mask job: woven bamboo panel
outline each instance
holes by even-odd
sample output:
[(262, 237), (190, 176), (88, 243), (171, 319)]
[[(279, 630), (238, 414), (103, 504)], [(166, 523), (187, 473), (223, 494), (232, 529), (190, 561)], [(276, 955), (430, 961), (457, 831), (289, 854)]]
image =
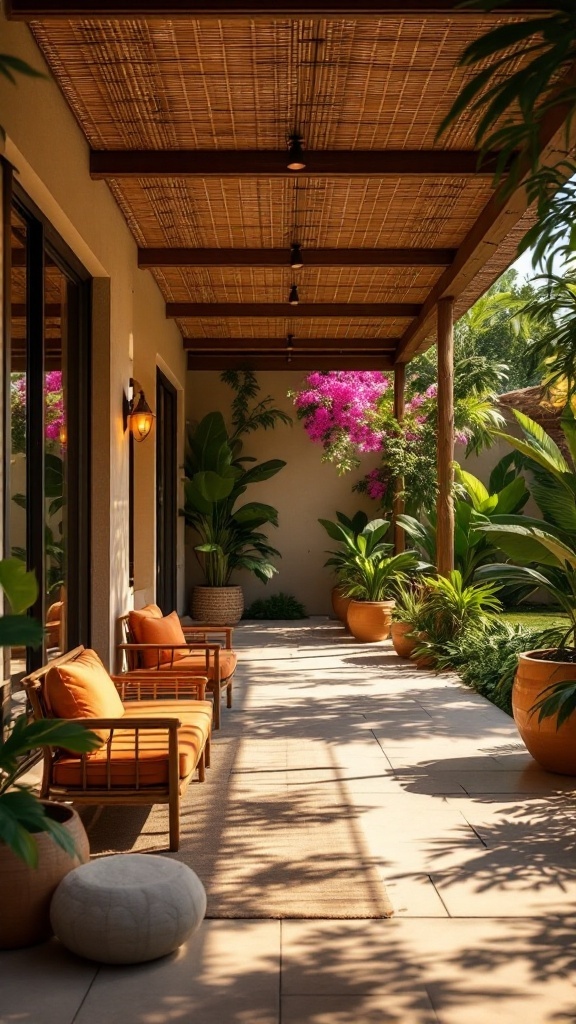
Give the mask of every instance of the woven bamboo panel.
[(352, 320), (341, 318), (312, 318), (308, 319), (287, 315), (286, 318), (238, 318), (212, 319), (192, 318), (178, 319), (176, 323), (184, 337), (208, 338), (215, 337), (286, 337), (290, 332), (295, 338), (320, 337), (374, 338), (401, 337), (411, 321), (405, 318), (360, 318)]
[(276, 302), (286, 300), (292, 283), (297, 283), (300, 302), (389, 302), (393, 301), (423, 303), (430, 289), (442, 273), (442, 268), (346, 268), (304, 268), (297, 270), (287, 268), (172, 268), (154, 269), (153, 274), (166, 301), (225, 302)]
[(258, 247), (288, 247), (297, 229), (299, 243), (306, 247), (353, 247), (424, 246), (457, 247), (487, 203), (492, 193), (490, 180), (482, 176), (464, 178), (397, 178), (358, 180), (320, 180), (306, 188), (298, 188), (297, 209), (293, 183), (267, 180), (221, 180), (152, 179), (145, 182), (134, 179), (114, 180), (109, 184), (139, 245), (153, 246)]
[[(515, 19), (484, 15), (477, 18), (415, 19), (384, 18), (358, 22), (352, 19), (252, 21), (243, 19), (205, 21), (177, 20), (33, 23), (34, 34), (93, 148), (278, 148), (296, 126), (309, 148), (420, 148), (434, 145), (436, 129), (449, 108), (453, 96), (470, 74), (454, 67), (465, 45), (494, 25)], [(473, 144), (474, 117), (469, 113), (447, 137), (444, 145), (467, 148)]]

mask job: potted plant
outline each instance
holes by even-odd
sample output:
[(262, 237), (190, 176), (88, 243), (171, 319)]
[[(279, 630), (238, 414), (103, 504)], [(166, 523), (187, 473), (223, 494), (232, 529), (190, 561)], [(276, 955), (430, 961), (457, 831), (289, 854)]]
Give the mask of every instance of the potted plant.
[[(479, 579), (493, 579), (513, 585), (526, 585), (546, 591), (569, 617), (570, 625), (560, 646), (550, 649), (530, 651), (520, 654), (512, 696), (513, 714), (521, 736), (530, 753), (546, 769), (564, 774), (576, 774), (576, 719), (571, 717), (572, 705), (571, 692), (576, 680), (576, 473), (555, 443), (538, 424), (516, 411), (515, 416), (522, 430), (523, 438), (500, 434), (524, 456), (533, 475), (532, 494), (543, 516), (543, 520), (514, 516), (500, 517), (477, 528), (491, 535), (513, 563), (482, 566), (476, 574)], [(562, 426), (572, 461), (576, 461), (576, 421), (568, 404), (562, 414)]]
[(392, 611), (395, 605), (394, 596), (397, 585), (406, 580), (408, 573), (418, 568), (419, 563), (415, 552), (409, 551), (390, 556), (391, 546), (381, 542), (382, 535), (388, 527), (387, 521), (374, 520), (356, 538), (357, 553), (350, 557), (341, 571), (341, 579), (345, 594), (351, 598), (347, 614), (348, 627), (353, 636), (362, 642), (376, 642), (387, 638), (390, 633)]
[[(38, 942), (50, 936), (49, 907), (52, 894), (66, 873), (89, 856), (88, 840), (79, 817), (71, 807), (39, 799), (30, 786), (18, 781), (19, 768), (23, 756), (43, 745), (60, 745), (75, 752), (88, 752), (101, 744), (99, 738), (79, 724), (55, 719), (30, 723), (23, 713), (15, 719), (0, 747), (0, 889), (2, 893), (2, 912), (0, 916), (0, 948), (16, 948)], [(12, 614), (0, 617), (0, 644), (4, 646), (21, 645), (36, 646), (42, 639), (42, 627), (22, 613), (33, 604), (37, 596), (37, 584), (33, 573), (26, 571), (24, 563), (18, 559), (0, 560), (0, 584), (10, 603)]]
[[(372, 554), (383, 545), (382, 539), (389, 527), (389, 521), (382, 519), (377, 519), (370, 522), (365, 512), (357, 511), (352, 518), (336, 511), (337, 523), (323, 518), (318, 520), (331, 538), (339, 543), (339, 548), (335, 551), (327, 552), (331, 556), (325, 563), (325, 567), (332, 567), (336, 576), (336, 584), (332, 591), (332, 606), (336, 617), (346, 624), (348, 608), (351, 598), (347, 596), (344, 580), (345, 572), (357, 555), (367, 550)], [(367, 541), (365, 547), (357, 540), (360, 535)]]
[(395, 607), (393, 612), (391, 628), (391, 636), (394, 649), (399, 657), (410, 658), (426, 630), (429, 611), (427, 600), (429, 592), (424, 581), (416, 581), (405, 585), (400, 585), (396, 588)]
[(259, 464), (251, 464), (254, 460), (241, 456), (241, 442), (230, 438), (222, 415), (218, 412), (209, 413), (189, 434), (184, 487), (185, 502), (182, 512), (186, 522), (198, 535), (199, 541), (194, 547), (205, 577), (205, 585), (194, 588), (192, 603), (192, 618), (214, 624), (234, 624), (240, 620), (243, 610), (242, 587), (230, 584), (234, 571), (245, 569), (255, 574), (265, 584), (278, 571), (270, 559), (281, 556), (259, 529), (264, 525), (278, 526), (278, 512), (271, 505), (254, 502), (239, 505), (238, 501), (249, 485), (269, 479), (286, 465), (283, 460), (272, 460)]
[(436, 664), (437, 658), (445, 654), (446, 646), (467, 630), (484, 628), (501, 608), (501, 604), (496, 596), (500, 585), (491, 582), (470, 584), (465, 587), (462, 575), (459, 570), (453, 570), (447, 577), (441, 576), (427, 580), (427, 591), (420, 617), (420, 632), (417, 645), (413, 654), (420, 668)]

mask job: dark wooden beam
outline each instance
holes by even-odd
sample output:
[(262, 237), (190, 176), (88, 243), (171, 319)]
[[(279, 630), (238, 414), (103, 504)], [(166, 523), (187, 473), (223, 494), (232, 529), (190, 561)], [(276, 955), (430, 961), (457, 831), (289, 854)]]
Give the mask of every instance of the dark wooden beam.
[(222, 178), (287, 178), (340, 177), (377, 178), (414, 176), (421, 179), (430, 176), (448, 176), (483, 175), (491, 177), (496, 165), (497, 154), (487, 153), (479, 168), (479, 152), (472, 150), (369, 150), (305, 151), (306, 168), (298, 172), (287, 169), (288, 153), (286, 149), (277, 151), (269, 150), (242, 151), (230, 150), (106, 150), (92, 151), (90, 155), (90, 173), (93, 179), (132, 177), (141, 178), (175, 177)]
[[(477, 9), (461, 6), (461, 0), (360, 0), (356, 3), (351, 0), (284, 0), (277, 3), (272, 0), (165, 0), (118, 0), (53, 0), (6, 0), (6, 12), (9, 19), (27, 21), (52, 18), (75, 19), (110, 19), (191, 18), (195, 19), (244, 18), (258, 19), (343, 17), (357, 19), (395, 16), (417, 19), (424, 17), (453, 18), (480, 17), (481, 13)], [(542, 12), (549, 13), (544, 0), (512, 0), (492, 13), (509, 14)]]
[[(59, 303), (49, 303), (44, 306), (44, 316), (47, 318), (56, 318), (60, 317), (62, 308)], [(13, 319), (21, 319), (27, 317), (27, 308), (25, 303), (13, 303), (11, 307), (11, 314)]]
[(216, 370), (235, 369), (303, 371), (348, 369), (353, 370), (376, 370), (389, 371), (394, 367), (391, 359), (373, 354), (352, 354), (343, 356), (334, 354), (327, 355), (311, 354), (289, 356), (285, 353), (275, 356), (268, 354), (195, 354), (188, 352), (188, 370)]
[(369, 318), (401, 317), (410, 318), (418, 316), (421, 306), (409, 303), (302, 303), (292, 306), (288, 302), (276, 303), (212, 303), (172, 302), (166, 304), (166, 318), (265, 317), (291, 319), (318, 317)]
[[(316, 352), (320, 354), (333, 352), (344, 355), (357, 352), (372, 353), (394, 353), (398, 339), (380, 338), (355, 338), (351, 337), (331, 338), (309, 338), (301, 337), (292, 339), (292, 350), (295, 355)], [(231, 352), (239, 354), (246, 352), (288, 353), (287, 337), (260, 338), (237, 337), (233, 338), (206, 338), (184, 337), (183, 342), (184, 349), (193, 353), (213, 353)]]
[[(159, 267), (289, 267), (290, 251), (288, 247), (284, 249), (192, 248), (138, 248), (138, 266), (143, 269)], [(390, 248), (372, 249), (368, 248), (314, 249), (302, 248), (303, 267), (411, 267), (424, 266), (445, 267), (450, 265), (457, 250), (445, 248), (433, 249), (420, 248), (410, 249), (396, 249)]]

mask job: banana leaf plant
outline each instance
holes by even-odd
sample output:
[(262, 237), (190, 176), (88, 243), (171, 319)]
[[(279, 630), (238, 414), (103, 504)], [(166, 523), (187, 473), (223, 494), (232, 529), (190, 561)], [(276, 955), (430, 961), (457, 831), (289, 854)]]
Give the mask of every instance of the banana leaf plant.
[(532, 472), (531, 493), (542, 514), (543, 520), (520, 516), (494, 516), (491, 522), (477, 526), (480, 531), (490, 536), (512, 561), (506, 564), (500, 563), (479, 567), (476, 579), (497, 579), (501, 582), (527, 584), (534, 590), (540, 588), (547, 592), (569, 617), (570, 625), (563, 643), (576, 646), (576, 473), (573, 466), (576, 461), (576, 422), (569, 404), (562, 415), (561, 424), (572, 461), (571, 465), (553, 440), (540, 425), (518, 411), (513, 412), (524, 436), (519, 438), (503, 433), (498, 434), (524, 457), (526, 465)]
[[(456, 479), (458, 486), (458, 495), (454, 504), (455, 527), (454, 532), (454, 546), (455, 566), (461, 575), (464, 586), (471, 584), (477, 567), (498, 557), (498, 546), (485, 534), (477, 528), (497, 516), (517, 514), (522, 510), (529, 497), (524, 477), (516, 475), (511, 468), (512, 457), (505, 457), (494, 469), (487, 488), (478, 478), (456, 466)], [(398, 522), (432, 567), (436, 564), (436, 514), (431, 512), (424, 523), (411, 516), (399, 514)]]
[(229, 437), (222, 413), (214, 412), (204, 417), (189, 433), (187, 454), (185, 459), (184, 506), (181, 512), (186, 522), (198, 535), (199, 543), (194, 546), (208, 586), (220, 587), (228, 585), (234, 570), (247, 569), (265, 583), (278, 571), (270, 559), (281, 555), (259, 528), (266, 525), (278, 526), (278, 512), (273, 506), (255, 501), (238, 506), (237, 502), (250, 485), (270, 479), (286, 465), (283, 460), (270, 460), (262, 463), (242, 454), (242, 441)]

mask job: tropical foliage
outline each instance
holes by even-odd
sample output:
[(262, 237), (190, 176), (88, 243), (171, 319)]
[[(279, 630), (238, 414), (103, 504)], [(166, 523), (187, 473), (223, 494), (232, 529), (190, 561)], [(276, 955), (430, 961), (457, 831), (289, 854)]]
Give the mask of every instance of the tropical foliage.
[[(458, 492), (454, 505), (454, 545), (455, 565), (461, 575), (465, 585), (471, 583), (478, 567), (498, 557), (499, 549), (487, 534), (478, 530), (478, 525), (488, 522), (496, 516), (518, 514), (527, 502), (529, 495), (523, 476), (516, 475), (511, 468), (512, 456), (499, 462), (492, 472), (488, 488), (476, 477), (456, 466)], [(436, 564), (436, 513), (431, 511), (422, 523), (410, 515), (399, 515), (397, 521), (432, 567)]]
[[(574, 249), (574, 225), (576, 221), (576, 163), (569, 155), (568, 134), (576, 107), (576, 87), (571, 73), (576, 57), (576, 10), (573, 0), (547, 0), (545, 14), (500, 25), (472, 42), (464, 51), (460, 59), (461, 66), (479, 69), (460, 92), (439, 130), (439, 136), (465, 114), (480, 114), (474, 143), (483, 151), (498, 151), (497, 181), (510, 169), (504, 189), (509, 192), (517, 187), (528, 162), (528, 174), (524, 182), (530, 203), (536, 203), (537, 221), (523, 239), (522, 248), (533, 247), (535, 264), (546, 257), (550, 264), (556, 254), (570, 255)], [(540, 157), (546, 122), (556, 111), (568, 114), (565, 157), (552, 166), (545, 166)], [(486, 10), (506, 6), (506, 0), (476, 0), (474, 5)], [(522, 150), (525, 165), (515, 159), (518, 150)]]
[(214, 412), (207, 415), (188, 435), (188, 449), (185, 461), (184, 506), (182, 512), (188, 525), (199, 535), (200, 542), (194, 546), (209, 586), (227, 586), (234, 570), (245, 569), (252, 572), (264, 583), (278, 571), (270, 559), (281, 556), (259, 529), (264, 525), (278, 526), (278, 512), (273, 506), (253, 501), (239, 506), (237, 502), (251, 484), (268, 480), (286, 465), (283, 460), (272, 460), (254, 465), (251, 458), (241, 456), (242, 444), (237, 438), (234, 442), (229, 436), (221, 413)]
[(307, 614), (304, 605), (291, 595), (280, 592), (263, 599), (257, 599), (243, 612), (243, 619), (272, 620), (294, 620), (306, 618)]
[(420, 637), (419, 644), (415, 652), (416, 657), (432, 657), (435, 663), (446, 654), (446, 647), (467, 630), (483, 628), (502, 606), (496, 596), (499, 586), (494, 583), (473, 583), (465, 586), (462, 575), (458, 570), (454, 570), (446, 577), (441, 576), (427, 580), (428, 591), (424, 611), (425, 615), (424, 636)]
[[(309, 374), (302, 389), (291, 393), (297, 412), (311, 440), (323, 446), (323, 460), (333, 462), (340, 473), (345, 473), (358, 466), (363, 455), (369, 452), (381, 453), (381, 466), (373, 470), (354, 488), (377, 500), (384, 511), (391, 508), (394, 481), (402, 477), (407, 504), (411, 512), (432, 508), (435, 502), (436, 488), (436, 428), (437, 418), (436, 385), (433, 381), (422, 391), (416, 391), (410, 381), (404, 419), (401, 424), (394, 418), (392, 393), (389, 378), (377, 372), (328, 371)], [(455, 375), (455, 417), (456, 439), (467, 446), (468, 451), (476, 450), (491, 443), (492, 429), (505, 423), (493, 404), (497, 388), (503, 377), (503, 367), (493, 366), (479, 356), (460, 360)]]
[[(569, 617), (570, 627), (565, 633), (563, 643), (576, 643), (576, 474), (556, 444), (540, 426), (519, 412), (514, 412), (524, 438), (501, 434), (524, 458), (533, 475), (531, 491), (545, 521), (511, 515), (494, 516), (492, 522), (478, 525), (477, 529), (489, 535), (514, 563), (486, 565), (479, 568), (476, 575), (480, 579), (495, 579), (505, 583), (528, 585), (534, 589), (543, 588)], [(564, 434), (572, 459), (576, 458), (576, 422), (570, 406), (566, 406), (562, 419)]]
[[(29, 787), (16, 781), (22, 756), (43, 745), (59, 745), (76, 752), (87, 752), (101, 745), (99, 738), (78, 724), (55, 719), (30, 723), (24, 713), (12, 723), (6, 739), (0, 743), (0, 840), (31, 867), (37, 866), (38, 853), (34, 833), (49, 832), (57, 843), (71, 855), (75, 853), (74, 844), (68, 832), (58, 823), (46, 815), (45, 808)], [(37, 601), (38, 585), (33, 572), (27, 572), (24, 564), (19, 559), (5, 559), (0, 561), (0, 586), (10, 605), (11, 614), (0, 616), (0, 646), (24, 645), (36, 647), (41, 643), (43, 631), (39, 624), (24, 614)]]
[(378, 519), (368, 521), (364, 513), (360, 512), (350, 519), (337, 511), (338, 522), (322, 519), (318, 520), (331, 538), (340, 544), (337, 550), (327, 552), (330, 556), (325, 565), (336, 570), (338, 584), (345, 596), (364, 601), (378, 601), (391, 598), (395, 587), (407, 578), (408, 574), (420, 567), (415, 552), (411, 551), (391, 556), (392, 546), (383, 539), (390, 525), (388, 520)]

